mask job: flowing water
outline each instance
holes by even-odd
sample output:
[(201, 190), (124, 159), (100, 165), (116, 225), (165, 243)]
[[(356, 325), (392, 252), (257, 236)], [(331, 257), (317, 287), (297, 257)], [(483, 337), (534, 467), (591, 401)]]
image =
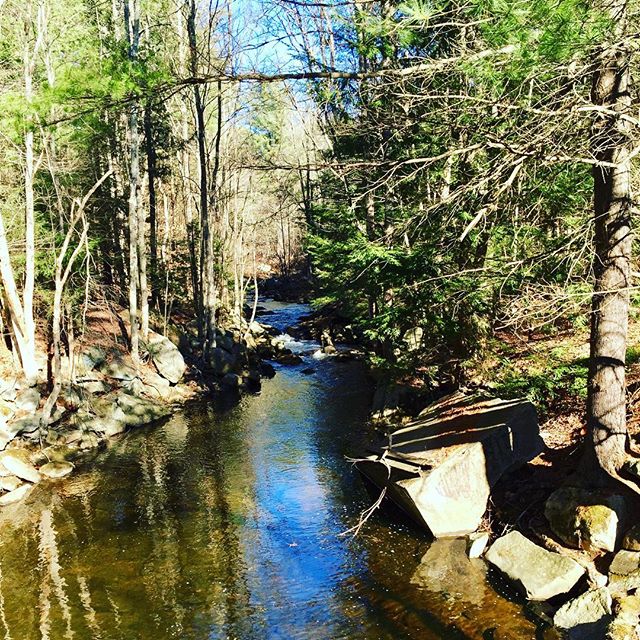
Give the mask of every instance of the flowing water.
[[(289, 346), (305, 357), (302, 366), (277, 366), (276, 378), (264, 381), (260, 394), (244, 397), (232, 407), (195, 404), (160, 425), (128, 433), (69, 479), (38, 484), (26, 505), (6, 508), (0, 517), (0, 638), (7, 640), (66, 639), (139, 640), (239, 638), (365, 639), (533, 639), (537, 627), (524, 616), (522, 607), (490, 586), (484, 562), (467, 560), (463, 541), (430, 542), (426, 535), (394, 514), (377, 511), (356, 539), (342, 534), (357, 523), (361, 511), (372, 502), (345, 456), (357, 450), (365, 437), (371, 390), (361, 365), (318, 356), (316, 343), (291, 341)], [(280, 329), (292, 323), (307, 307), (270, 303), (273, 314), (263, 319)]]

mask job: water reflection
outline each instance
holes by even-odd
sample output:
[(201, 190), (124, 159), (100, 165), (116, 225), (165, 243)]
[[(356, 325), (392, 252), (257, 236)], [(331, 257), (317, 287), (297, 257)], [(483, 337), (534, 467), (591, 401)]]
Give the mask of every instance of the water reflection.
[[(355, 540), (338, 535), (354, 525), (369, 500), (344, 457), (362, 439), (370, 390), (358, 365), (338, 363), (328, 358), (316, 364), (313, 376), (300, 374), (310, 364), (314, 345), (302, 343), (299, 349), (310, 352), (300, 367), (281, 368), (277, 377), (265, 383), (260, 396), (247, 397), (222, 415), (206, 405), (192, 407), (160, 427), (132, 433), (100, 455), (97, 466), (59, 482), (41, 484), (30, 494), (29, 505), (15, 505), (0, 512), (0, 636), (7, 640), (107, 639), (112, 640), (303, 638), (431, 639), (476, 638), (531, 639), (536, 629), (522, 616), (520, 606), (497, 595), (486, 583), (483, 565), (469, 562), (456, 543), (430, 545), (423, 533), (383, 513), (375, 514), (361, 537)], [(286, 308), (269, 318), (278, 327), (290, 325), (300, 308)]]

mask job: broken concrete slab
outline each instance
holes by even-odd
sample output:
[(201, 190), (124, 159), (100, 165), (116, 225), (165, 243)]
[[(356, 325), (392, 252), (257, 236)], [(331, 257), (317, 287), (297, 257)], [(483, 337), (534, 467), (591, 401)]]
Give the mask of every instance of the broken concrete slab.
[(545, 448), (540, 436), (535, 408), (526, 400), (489, 399), (456, 393), (429, 406), (418, 419), (394, 431), (376, 454), (358, 461), (356, 465), (364, 476), (380, 489), (418, 523), (431, 531), (435, 537), (459, 536), (475, 531), (481, 522), (492, 487), (505, 472), (518, 467), (535, 457)]

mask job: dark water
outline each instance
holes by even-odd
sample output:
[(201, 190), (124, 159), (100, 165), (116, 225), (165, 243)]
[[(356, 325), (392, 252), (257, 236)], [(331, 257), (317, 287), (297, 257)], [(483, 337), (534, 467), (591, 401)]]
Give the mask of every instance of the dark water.
[[(260, 395), (246, 397), (227, 411), (196, 404), (158, 427), (134, 431), (99, 455), (97, 463), (63, 481), (43, 483), (32, 492), (29, 504), (5, 509), (0, 518), (0, 638), (7, 640), (109, 639), (132, 640), (252, 638), (481, 639), (534, 639), (536, 627), (523, 616), (522, 607), (497, 594), (487, 583), (485, 563), (466, 559), (463, 541), (430, 542), (422, 532), (386, 513), (376, 512), (358, 538), (340, 535), (357, 523), (360, 511), (372, 502), (345, 457), (363, 441), (371, 392), (360, 365), (313, 358), (313, 343), (293, 343), (292, 348), (305, 354), (303, 366), (278, 367), (278, 376), (264, 383)], [(263, 319), (283, 328), (306, 308), (273, 304), (278, 313)]]

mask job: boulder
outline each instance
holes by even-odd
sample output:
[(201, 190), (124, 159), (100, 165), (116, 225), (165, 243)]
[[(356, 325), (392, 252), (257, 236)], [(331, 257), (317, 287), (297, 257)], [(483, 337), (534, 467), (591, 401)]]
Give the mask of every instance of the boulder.
[(614, 598), (614, 616), (607, 630), (606, 636), (607, 640), (638, 640), (637, 630), (639, 621), (640, 609), (640, 596), (636, 595), (625, 595)]
[(15, 490), (23, 484), (23, 481), (16, 476), (10, 475), (8, 476), (0, 477), (0, 489), (9, 492)]
[(423, 327), (414, 327), (406, 331), (403, 336), (403, 341), (406, 345), (408, 351), (416, 351), (421, 347), (424, 333)]
[(105, 382), (101, 380), (82, 380), (77, 383), (88, 393), (98, 395), (107, 393), (111, 391), (111, 387)]
[(16, 397), (15, 402), (17, 409), (32, 413), (36, 411), (40, 403), (41, 395), (39, 391), (36, 388), (33, 387), (27, 388), (19, 392)]
[(640, 551), (631, 551), (623, 549), (616, 554), (609, 568), (609, 583), (610, 589), (614, 592), (623, 592), (635, 589), (640, 588)]
[(269, 379), (273, 378), (276, 374), (275, 368), (269, 363), (265, 362), (261, 362), (259, 366), (259, 370), (260, 376)]
[(297, 365), (302, 363), (303, 361), (301, 357), (297, 355), (290, 352), (286, 353), (286, 352), (276, 356), (276, 361), (281, 364), (290, 365)]
[(61, 462), (51, 461), (40, 467), (39, 471), (45, 478), (54, 479), (61, 478), (71, 473), (74, 469), (74, 465), (68, 462), (63, 461)]
[(14, 422), (0, 426), (0, 451), (4, 450), (9, 443), (20, 433), (20, 424), (18, 421), (14, 421)]
[(265, 329), (261, 324), (254, 320), (249, 325), (248, 329), (250, 333), (256, 336), (260, 336), (264, 334), (265, 333)]
[(485, 512), (492, 487), (504, 473), (525, 463), (540, 453), (544, 447), (539, 431), (535, 409), (529, 401), (519, 400), (484, 399), (456, 393), (435, 403), (417, 419), (395, 430), (379, 453), (358, 461), (355, 466), (377, 487), (386, 490), (386, 495), (419, 524), (429, 529), (435, 537), (459, 536), (476, 531)]
[(2, 453), (1, 460), (4, 467), (17, 477), (32, 483), (36, 483), (40, 481), (41, 477), (35, 466), (31, 463), (27, 452), (19, 449), (11, 449)]
[(629, 506), (625, 496), (599, 491), (592, 491), (571, 487), (562, 487), (554, 492), (548, 499), (545, 506), (545, 515), (553, 532), (568, 546), (589, 550), (598, 549), (608, 551), (614, 551), (621, 535), (622, 528), (628, 517)]
[(223, 378), (221, 382), (222, 386), (227, 388), (236, 390), (240, 387), (241, 379), (239, 375), (232, 373), (227, 373)]
[[(126, 393), (120, 393), (117, 397), (116, 401), (117, 405), (111, 417), (115, 421), (123, 424), (127, 427), (141, 426), (147, 424), (164, 417), (170, 413), (168, 408), (157, 403)], [(109, 423), (108, 422), (109, 429), (115, 426)]]
[(97, 346), (92, 346), (85, 351), (79, 354), (76, 360), (75, 367), (75, 372), (77, 376), (87, 376), (90, 372), (104, 364), (107, 356), (104, 350)]
[(212, 349), (211, 350), (209, 356), (209, 363), (215, 375), (222, 376), (234, 372), (237, 366), (237, 361), (236, 357), (221, 347), (217, 347)]
[(183, 356), (175, 345), (168, 339), (162, 335), (150, 332), (146, 347), (159, 374), (170, 382), (174, 384), (178, 383), (182, 378), (186, 370), (186, 365)]
[(569, 638), (592, 638), (596, 640), (603, 638), (612, 615), (612, 596), (606, 587), (600, 588), (592, 589), (565, 603), (556, 613), (553, 620), (555, 626), (569, 631)]
[(484, 558), (502, 573), (530, 600), (546, 600), (569, 591), (584, 574), (585, 569), (572, 559), (557, 553), (551, 552), (533, 543), (517, 531), (512, 531), (499, 539), (489, 548)]
[(635, 551), (640, 551), (640, 524), (636, 524), (626, 533), (623, 539), (622, 544), (622, 548), (626, 550)]
[(100, 371), (107, 376), (117, 380), (130, 381), (137, 377), (138, 374), (134, 368), (126, 362), (122, 356), (118, 354), (109, 362), (100, 364)]
[(5, 494), (0, 497), (0, 506), (5, 506), (19, 501), (26, 497), (26, 496), (31, 490), (32, 486), (28, 484), (24, 484), (16, 489)]

